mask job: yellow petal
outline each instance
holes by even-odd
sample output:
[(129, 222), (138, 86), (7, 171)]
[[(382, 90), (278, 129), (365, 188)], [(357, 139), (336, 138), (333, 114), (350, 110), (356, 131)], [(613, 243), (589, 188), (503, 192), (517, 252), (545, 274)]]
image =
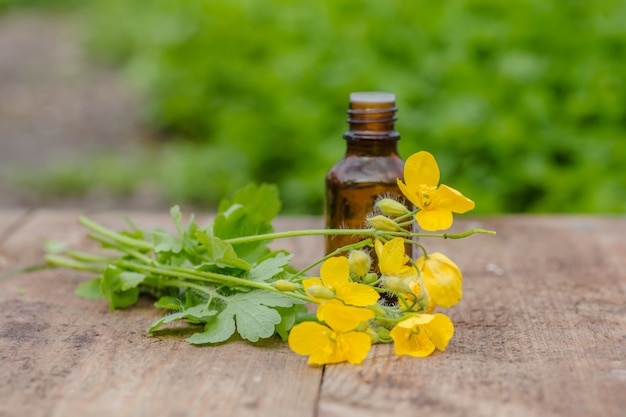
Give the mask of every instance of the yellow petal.
[(347, 283), (338, 288), (336, 293), (337, 297), (344, 301), (346, 304), (354, 306), (368, 306), (377, 302), (380, 297), (376, 291), (368, 285), (355, 283)]
[(423, 208), (421, 199), (420, 199), (416, 189), (411, 190), (399, 179), (397, 179), (397, 184), (402, 193), (408, 200), (418, 208)]
[(454, 327), (452, 321), (446, 316), (442, 314), (436, 313), (430, 323), (423, 325), (428, 328), (430, 332), (430, 338), (434, 344), (439, 350), (444, 351), (446, 348), (449, 341), (452, 337), (454, 333)]
[(447, 230), (452, 225), (453, 221), (452, 211), (439, 208), (435, 208), (433, 209), (419, 211), (416, 215), (416, 220), (421, 228), (427, 231)]
[(405, 265), (398, 271), (397, 276), (400, 278), (404, 279), (417, 276), (417, 272), (414, 266)]
[(371, 346), (372, 341), (370, 336), (363, 332), (351, 332), (338, 335), (338, 344), (345, 349), (345, 360), (353, 364), (359, 364), (366, 358)]
[(397, 275), (400, 270), (405, 264), (405, 254), (404, 239), (398, 237), (391, 240), (384, 244), (382, 253), (379, 259), (379, 267), (381, 272), (386, 275)]
[(422, 272), (423, 281), (427, 294), (434, 304), (447, 309), (460, 301), (462, 297), (462, 275), (457, 265), (445, 255), (438, 252), (436, 252), (429, 255), (428, 261), (423, 257), (419, 258), (416, 263)]
[(320, 271), (321, 279), (326, 287), (336, 288), (348, 282), (349, 282), (349, 266), (348, 259), (344, 256), (339, 256), (337, 257), (333, 257), (325, 261), (322, 265)]
[(439, 183), (440, 175), (439, 169), (436, 161), (432, 154), (425, 151), (421, 151), (412, 155), (406, 160), (404, 168), (404, 179), (408, 188), (411, 190), (417, 190), (422, 185), (431, 186), (435, 187)]
[(398, 355), (407, 355), (419, 357), (424, 357), (429, 355), (434, 351), (435, 346), (428, 336), (427, 332), (423, 328), (423, 324), (432, 321), (432, 316), (428, 315), (422, 315), (420, 316), (414, 316), (398, 324), (391, 330), (390, 335), (394, 341), (394, 353)]
[(442, 184), (437, 191), (437, 202), (438, 206), (456, 213), (464, 213), (474, 208), (475, 204), (472, 200), (462, 195), (459, 191), (444, 184)]
[(413, 329), (421, 325), (429, 323), (433, 320), (433, 315), (429, 314), (421, 314), (417, 315), (413, 315), (402, 321), (397, 324), (400, 328)]
[(330, 340), (328, 335), (332, 333), (332, 330), (326, 326), (320, 324), (316, 322), (307, 321), (296, 325), (291, 329), (288, 338), (289, 347), (296, 353), (303, 355), (308, 355), (317, 350), (324, 350)]
[(346, 305), (336, 300), (332, 300), (319, 306), (317, 312), (317, 318), (326, 323), (329, 327), (338, 332), (347, 332), (355, 329), (362, 323), (369, 320), (374, 317), (374, 311), (368, 309)]

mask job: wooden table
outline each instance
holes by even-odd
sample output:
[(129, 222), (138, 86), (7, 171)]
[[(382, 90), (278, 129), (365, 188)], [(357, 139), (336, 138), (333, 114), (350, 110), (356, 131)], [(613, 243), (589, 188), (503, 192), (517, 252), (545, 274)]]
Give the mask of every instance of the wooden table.
[[(458, 218), (454, 232), (477, 226), (497, 230), (497, 236), (476, 235), (460, 241), (426, 240), (431, 250), (441, 250), (458, 263), (464, 274), (464, 300), (448, 312), (455, 325), (455, 334), (446, 352), (421, 359), (395, 356), (390, 345), (376, 345), (362, 365), (310, 366), (278, 339), (255, 345), (240, 340), (213, 347), (194, 347), (179, 339), (146, 336), (145, 329), (162, 314), (147, 298), (131, 309), (109, 312), (105, 302), (84, 300), (72, 295), (77, 283), (90, 275), (66, 270), (48, 270), (12, 276), (0, 281), (0, 416), (343, 416), (604, 416), (626, 416), (626, 219), (622, 217), (508, 216), (492, 218)], [(82, 248), (89, 246), (84, 229), (76, 223), (77, 211), (0, 211), (0, 271), (42, 262), (42, 245), (45, 238), (65, 241)], [(123, 214), (128, 214), (140, 227), (149, 228), (170, 224), (167, 213), (91, 213), (92, 218), (108, 226), (123, 228)], [(321, 255), (322, 241), (318, 238), (301, 238), (277, 243), (296, 252), (301, 266)], [(322, 225), (318, 218), (280, 219), (277, 230)]]

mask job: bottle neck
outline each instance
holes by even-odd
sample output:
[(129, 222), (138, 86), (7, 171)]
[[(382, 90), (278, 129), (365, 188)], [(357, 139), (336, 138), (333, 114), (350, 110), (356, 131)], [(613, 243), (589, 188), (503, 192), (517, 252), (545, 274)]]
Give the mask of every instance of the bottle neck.
[(374, 157), (397, 156), (398, 154), (397, 139), (383, 138), (376, 139), (374, 138), (367, 138), (365, 139), (352, 137), (348, 136), (350, 132), (347, 132), (343, 135), (347, 142), (346, 156), (367, 156)]
[(347, 143), (347, 155), (372, 156), (382, 156), (397, 155), (397, 142), (401, 137), (395, 130), (396, 113), (395, 96), (383, 93), (371, 93), (357, 94), (353, 99), (352, 95), (347, 113), (349, 129), (343, 136)]

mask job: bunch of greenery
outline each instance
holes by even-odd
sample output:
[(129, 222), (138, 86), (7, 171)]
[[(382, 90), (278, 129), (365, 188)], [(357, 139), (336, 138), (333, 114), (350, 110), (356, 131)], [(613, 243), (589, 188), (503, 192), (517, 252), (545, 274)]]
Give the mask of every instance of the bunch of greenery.
[[(128, 170), (128, 179), (152, 178), (168, 197), (212, 205), (222, 198), (227, 188), (209, 178), (229, 178), (229, 187), (239, 187), (253, 180), (278, 183), (287, 212), (318, 213), (322, 208), (323, 175), (343, 152), (344, 113), (350, 91), (391, 91), (398, 96), (400, 150), (428, 148), (442, 161), (456, 161), (444, 172), (469, 192), (490, 191), (478, 212), (623, 212), (626, 208), (626, 176), (618, 174), (626, 157), (626, 143), (623, 139), (626, 123), (626, 38), (622, 29), (626, 16), (626, 3), (618, 0), (589, 0), (569, 2), (554, 0), (463, 0), (451, 2), (416, 1), (326, 0), (302, 3), (279, 0), (151, 1), (149, 7), (142, 0), (92, 0), (83, 6), (88, 44), (100, 59), (120, 66), (144, 95), (148, 123), (172, 141), (160, 155)], [(69, 175), (97, 175), (82, 182), (108, 181), (106, 168), (100, 174), (77, 164)]]
[[(445, 230), (453, 224), (452, 212), (463, 213), (473, 208), (475, 203), (454, 189), (439, 183), (439, 169), (431, 153), (419, 152), (407, 160), (406, 182), (398, 182), (400, 189), (417, 208), (412, 211), (396, 200), (380, 197), (365, 229), (329, 229), (274, 232), (271, 222), (281, 206), (276, 187), (249, 185), (221, 204), (217, 216), (205, 227), (199, 227), (192, 217), (185, 227), (178, 206), (170, 210), (177, 232), (172, 234), (160, 229), (145, 231), (133, 226), (129, 232), (114, 232), (82, 216), (79, 221), (90, 230), (90, 237), (116, 253), (112, 256), (79, 252), (58, 244), (52, 246), (46, 258), (48, 265), (96, 272), (97, 277), (80, 285), (76, 293), (87, 298), (104, 298), (112, 309), (127, 307), (137, 302), (140, 292), (157, 297), (155, 306), (172, 311), (151, 325), (147, 333), (154, 333), (164, 325), (180, 320), (203, 326), (186, 340), (193, 344), (223, 343), (237, 333), (244, 339), (254, 342), (278, 334), (299, 354), (309, 355), (309, 363), (320, 364), (343, 362), (360, 363), (365, 359), (372, 343), (393, 343), (397, 355), (427, 356), (437, 348), (444, 351), (455, 330), (451, 320), (434, 308), (450, 308), (462, 298), (462, 276), (457, 264), (441, 253), (430, 253), (412, 238), (462, 238), (475, 233), (494, 233), (476, 228), (459, 234), (409, 232), (416, 221), (423, 230)], [(269, 241), (286, 237), (341, 234), (361, 237), (358, 242), (340, 248), (301, 270), (294, 269), (289, 263), (294, 255), (284, 250), (269, 250)], [(414, 260), (405, 253), (405, 244), (416, 245), (423, 254)], [(307, 278), (304, 274), (321, 263), (320, 277)], [(308, 314), (305, 303), (316, 304), (315, 314)], [(369, 248), (376, 252), (377, 268), (372, 262)], [(380, 293), (388, 294), (383, 303)]]

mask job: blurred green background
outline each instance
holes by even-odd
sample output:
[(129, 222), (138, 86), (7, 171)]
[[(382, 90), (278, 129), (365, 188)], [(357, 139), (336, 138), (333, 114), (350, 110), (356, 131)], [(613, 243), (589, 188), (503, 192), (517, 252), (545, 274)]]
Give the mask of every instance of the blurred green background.
[(64, 0), (0, 0), (0, 11), (24, 7), (59, 8), (78, 17), (85, 45), (96, 62), (118, 68), (142, 95), (144, 120), (160, 143), (135, 152), (88, 158), (71, 164), (47, 167), (23, 180), (23, 184), (58, 194), (86, 192), (95, 182), (113, 193), (132, 193), (151, 181), (168, 200), (212, 208), (219, 200), (247, 182), (273, 182), (279, 186), (286, 213), (322, 213), (324, 174), (342, 156), (348, 95), (354, 91), (388, 91), (397, 94), (401, 154), (406, 157), (417, 150), (430, 150), (439, 162), (443, 181), (478, 202), (474, 213), (529, 212), (625, 213), (626, 205), (626, 1), (507, 0), (406, 1), (322, 0), (298, 2), (283, 0)]

